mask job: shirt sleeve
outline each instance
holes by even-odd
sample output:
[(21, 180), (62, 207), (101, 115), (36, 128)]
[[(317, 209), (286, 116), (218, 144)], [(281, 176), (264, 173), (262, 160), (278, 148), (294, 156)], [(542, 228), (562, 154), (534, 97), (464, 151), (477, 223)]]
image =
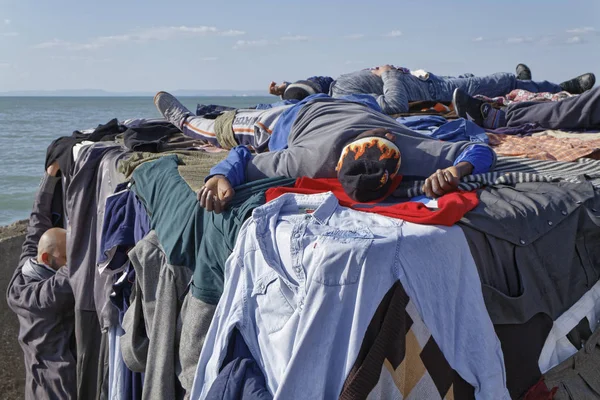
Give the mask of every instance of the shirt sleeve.
[(332, 77), (326, 76), (313, 76), (306, 79), (319, 85), (321, 89), (321, 93), (327, 94), (329, 93), (329, 89), (331, 85), (334, 80)]
[(467, 147), (457, 158), (454, 163), (454, 166), (461, 162), (469, 162), (473, 166), (473, 170), (472, 174), (479, 174), (489, 172), (496, 161), (496, 154), (490, 147), (483, 145), (475, 145), (475, 144)]
[(231, 149), (226, 159), (220, 162), (211, 169), (209, 175), (205, 180), (206, 181), (214, 175), (224, 175), (233, 187), (239, 186), (241, 184), (245, 183), (246, 169), (248, 162), (252, 159), (252, 155), (249, 149), (244, 146), (237, 146)]
[(38, 243), (41, 237), (45, 231), (53, 227), (51, 218), (52, 210), (52, 200), (56, 185), (61, 178), (59, 177), (54, 177), (44, 173), (40, 186), (36, 195), (30, 216), (27, 229), (27, 234), (22, 249), (19, 265), (23, 265), (26, 260), (37, 255)]

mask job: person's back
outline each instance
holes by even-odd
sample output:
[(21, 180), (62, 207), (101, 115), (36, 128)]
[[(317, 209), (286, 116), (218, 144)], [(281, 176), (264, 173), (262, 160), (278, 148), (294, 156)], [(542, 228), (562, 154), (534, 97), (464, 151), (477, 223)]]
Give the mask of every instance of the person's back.
[(65, 268), (60, 268), (55, 274), (33, 259), (29, 259), (15, 273), (11, 282), (7, 296), (9, 305), (17, 315), (20, 322), (19, 341), (23, 350), (26, 369), (26, 398), (37, 399), (64, 399), (69, 397), (76, 384), (74, 371), (76, 363), (73, 337), (74, 327), (74, 299)]
[(294, 178), (301, 176), (320, 178), (333, 178), (337, 176), (336, 168), (343, 146), (363, 132), (378, 128), (394, 133), (397, 137), (396, 142), (402, 153), (402, 161), (399, 174), (414, 176), (427, 177), (438, 169), (442, 169), (452, 165), (457, 156), (471, 144), (467, 142), (457, 143), (441, 142), (405, 128), (392, 118), (364, 105), (351, 101), (329, 98), (319, 98), (309, 102), (300, 110), (289, 135), (287, 149), (277, 152), (273, 151), (256, 155), (247, 165), (246, 178), (250, 181), (266, 177), (283, 176)]
[(54, 189), (61, 178), (46, 174), (36, 195), (20, 260), (7, 289), (7, 304), (17, 315), (20, 324), (19, 339), (24, 355), (26, 374), (25, 399), (75, 399), (77, 386), (76, 379), (76, 362), (74, 342), (74, 299), (66, 267), (66, 230), (54, 227), (50, 219)]

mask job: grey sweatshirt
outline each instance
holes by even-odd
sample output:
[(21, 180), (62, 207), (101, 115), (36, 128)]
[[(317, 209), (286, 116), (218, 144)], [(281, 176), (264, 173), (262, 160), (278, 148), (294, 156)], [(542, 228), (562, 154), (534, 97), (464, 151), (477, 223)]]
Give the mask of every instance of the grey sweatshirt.
[(397, 135), (395, 142), (401, 153), (401, 165), (399, 171), (400, 175), (422, 178), (428, 177), (438, 169), (443, 169), (453, 165), (454, 161), (471, 143), (467, 142), (450, 143), (436, 140), (409, 130), (392, 118), (360, 104), (338, 99), (322, 98), (317, 101), (310, 101), (300, 110), (291, 130), (288, 140), (288, 149), (258, 154), (249, 161), (246, 171), (247, 181), (280, 176), (294, 178), (305, 176), (313, 178), (333, 178), (337, 176), (335, 169), (343, 147), (361, 133), (376, 128), (384, 128)]

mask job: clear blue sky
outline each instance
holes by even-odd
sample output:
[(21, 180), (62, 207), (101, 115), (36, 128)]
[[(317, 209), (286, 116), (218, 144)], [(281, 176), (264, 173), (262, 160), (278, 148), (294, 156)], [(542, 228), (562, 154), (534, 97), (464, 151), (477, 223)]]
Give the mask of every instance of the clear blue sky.
[(387, 63), (444, 74), (472, 73), (483, 74), (501, 71), (513, 71), (518, 62), (526, 62), (533, 70), (534, 78), (560, 81), (584, 72), (600, 72), (600, 0), (406, 1), (313, 1), (249, 1), (147, 0), (143, 1), (113, 0), (94, 1), (80, 0), (0, 0), (0, 91), (96, 88), (113, 91), (146, 91), (188, 89), (263, 89), (271, 81), (294, 80), (317, 74), (335, 76), (345, 72)]

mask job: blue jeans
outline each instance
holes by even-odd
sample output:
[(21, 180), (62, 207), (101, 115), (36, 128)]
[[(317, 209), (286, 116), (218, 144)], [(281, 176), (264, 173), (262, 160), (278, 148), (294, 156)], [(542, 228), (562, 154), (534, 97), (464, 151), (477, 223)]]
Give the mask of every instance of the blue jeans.
[(455, 89), (459, 88), (470, 95), (484, 95), (490, 97), (503, 96), (515, 89), (522, 89), (533, 93), (542, 92), (558, 93), (562, 90), (559, 85), (546, 81), (537, 82), (526, 80), (517, 80), (515, 75), (511, 73), (496, 73), (487, 76), (464, 78), (445, 78), (430, 74), (429, 80), (436, 94), (435, 100), (440, 101), (452, 101), (452, 96)]

